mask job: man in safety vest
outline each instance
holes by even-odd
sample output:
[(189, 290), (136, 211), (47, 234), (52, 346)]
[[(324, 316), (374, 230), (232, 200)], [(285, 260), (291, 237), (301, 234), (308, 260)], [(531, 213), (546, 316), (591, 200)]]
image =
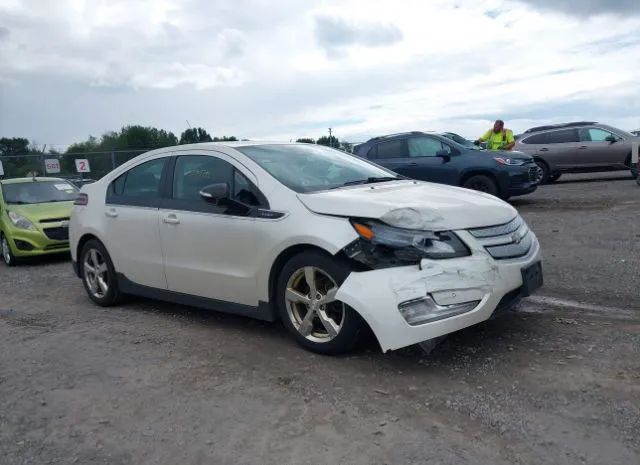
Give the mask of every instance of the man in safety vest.
[(483, 142), (487, 142), (487, 150), (512, 150), (515, 145), (515, 140), (512, 131), (504, 128), (504, 122), (501, 120), (497, 120), (494, 124), (493, 129), (488, 131), (475, 142), (476, 146)]

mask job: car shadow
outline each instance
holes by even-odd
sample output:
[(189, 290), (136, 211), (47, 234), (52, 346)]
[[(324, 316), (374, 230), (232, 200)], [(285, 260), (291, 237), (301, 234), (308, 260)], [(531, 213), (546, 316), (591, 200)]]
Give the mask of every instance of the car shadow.
[[(496, 352), (507, 352), (508, 348), (505, 339), (514, 339), (513, 346), (517, 345), (518, 337), (511, 336), (523, 314), (516, 312), (510, 312), (498, 318), (480, 323), (447, 336), (428, 354), (416, 345), (383, 353), (373, 332), (367, 327), (362, 336), (359, 344), (349, 353), (328, 358), (349, 359), (349, 363), (373, 363), (383, 368), (422, 369), (426, 366), (446, 366), (460, 363), (461, 355), (472, 365), (471, 357), (479, 357), (478, 366), (483, 364), (487, 356), (495, 356)], [(184, 324), (205, 327), (222, 331), (237, 340), (241, 340), (254, 346), (262, 345), (259, 350), (277, 357), (290, 355), (292, 351), (302, 357), (319, 357), (297, 345), (286, 329), (279, 321), (269, 322), (241, 316), (136, 297), (129, 297), (121, 307), (124, 311), (150, 312), (169, 318), (176, 318)]]

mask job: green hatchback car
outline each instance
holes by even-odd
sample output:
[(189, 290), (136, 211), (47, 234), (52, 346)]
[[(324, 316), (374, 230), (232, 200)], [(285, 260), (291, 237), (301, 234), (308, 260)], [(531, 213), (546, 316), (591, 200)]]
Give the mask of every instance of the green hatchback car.
[(63, 179), (41, 177), (43, 178), (24, 178), (0, 180), (0, 244), (4, 262), (9, 266), (14, 266), (19, 258), (66, 252), (69, 252), (68, 227), (71, 213), (78, 190), (74, 185)]

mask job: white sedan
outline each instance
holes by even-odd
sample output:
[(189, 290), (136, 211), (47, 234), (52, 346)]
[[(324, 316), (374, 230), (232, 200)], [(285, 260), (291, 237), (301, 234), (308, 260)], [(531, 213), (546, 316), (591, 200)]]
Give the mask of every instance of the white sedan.
[(335, 354), (351, 350), (366, 325), (372, 330), (384, 352), (439, 337), (483, 321), (534, 291), (543, 282), (538, 240), (513, 207), (493, 196), (465, 189), (409, 180), (360, 158), (329, 148), (308, 144), (237, 142), (186, 145), (152, 151), (136, 157), (93, 184), (84, 186), (74, 208), (70, 224), (71, 251), (75, 269), (92, 301), (105, 306), (117, 304), (124, 295), (130, 294), (233, 313), (266, 320), (280, 319), (301, 345), (315, 352)]

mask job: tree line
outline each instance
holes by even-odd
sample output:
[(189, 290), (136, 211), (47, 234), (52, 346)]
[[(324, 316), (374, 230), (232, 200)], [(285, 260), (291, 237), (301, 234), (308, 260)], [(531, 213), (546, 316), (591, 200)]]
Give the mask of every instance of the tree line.
[[(112, 169), (115, 165), (119, 165), (145, 151), (164, 147), (203, 142), (232, 141), (239, 140), (234, 136), (212, 136), (202, 127), (185, 129), (178, 138), (172, 131), (138, 125), (123, 126), (119, 131), (110, 131), (99, 137), (90, 136), (84, 141), (73, 143), (64, 151), (38, 146), (25, 138), (0, 137), (0, 160), (3, 164), (5, 175), (12, 176), (26, 176), (34, 173), (43, 174), (42, 158), (59, 158), (62, 173), (75, 173), (74, 159), (79, 157), (61, 155), (82, 155), (90, 159), (92, 173), (104, 174)], [(297, 142), (328, 146), (350, 151), (350, 144), (340, 141), (335, 137), (323, 136), (315, 140), (311, 138), (299, 138)], [(38, 155), (29, 157), (23, 155)]]

